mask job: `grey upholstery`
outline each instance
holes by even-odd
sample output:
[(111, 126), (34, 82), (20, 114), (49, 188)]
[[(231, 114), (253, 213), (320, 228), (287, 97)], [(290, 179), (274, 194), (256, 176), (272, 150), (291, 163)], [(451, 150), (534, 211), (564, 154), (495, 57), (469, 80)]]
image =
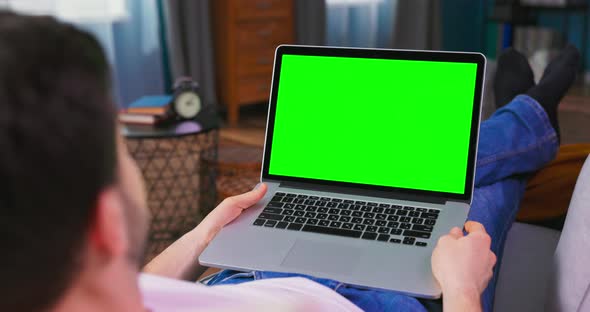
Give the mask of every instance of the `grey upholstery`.
[(534, 311), (543, 311), (545, 303), (544, 297), (550, 277), (552, 258), (559, 240), (560, 232), (542, 227), (519, 223), (514, 223), (508, 234), (497, 284), (494, 306), (494, 311), (517, 311), (521, 312)]
[(590, 311), (590, 158), (588, 158), (579, 175), (562, 232), (525, 224), (515, 223), (508, 234), (496, 290), (494, 311), (549, 311), (553, 312), (580, 311)]
[(486, 71), (484, 81), (484, 89), (482, 105), (481, 114), (481, 120), (483, 121), (489, 118), (496, 110), (495, 98), (493, 90), (494, 86), (494, 79), (496, 72), (496, 62), (489, 59), (486, 65)]
[(590, 311), (590, 158), (588, 158), (583, 167), (577, 180), (576, 187), (569, 206), (568, 213), (557, 249), (554, 258), (554, 273), (550, 282), (547, 297), (547, 306), (546, 311)]

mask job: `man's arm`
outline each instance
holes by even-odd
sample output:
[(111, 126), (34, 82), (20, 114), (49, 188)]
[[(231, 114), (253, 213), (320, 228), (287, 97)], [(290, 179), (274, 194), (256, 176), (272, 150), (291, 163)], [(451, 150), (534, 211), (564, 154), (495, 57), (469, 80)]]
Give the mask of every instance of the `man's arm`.
[(243, 210), (249, 208), (261, 199), (267, 191), (267, 186), (261, 183), (257, 188), (247, 193), (227, 198), (218, 206), (195, 228), (183, 236), (171, 245), (144, 267), (144, 272), (168, 277), (178, 279), (195, 281), (199, 275), (203, 273), (205, 268), (198, 263), (198, 257), (222, 228), (224, 226), (239, 216)]
[(434, 275), (442, 288), (443, 296), (443, 310), (448, 311), (481, 311), (481, 296), (493, 274), (493, 268), (496, 262), (496, 257), (490, 249), (491, 239), (480, 223), (470, 221), (465, 224), (465, 229), (469, 234), (463, 237), (463, 232), (458, 228), (453, 228), (450, 233), (440, 238), (432, 256), (432, 267)]

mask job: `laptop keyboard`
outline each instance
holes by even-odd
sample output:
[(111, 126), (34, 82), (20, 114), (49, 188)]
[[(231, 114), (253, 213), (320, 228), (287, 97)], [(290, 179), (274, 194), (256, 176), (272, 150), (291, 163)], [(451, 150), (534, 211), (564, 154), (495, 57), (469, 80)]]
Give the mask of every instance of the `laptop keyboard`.
[(424, 241), (430, 238), (440, 212), (440, 210), (409, 206), (394, 205), (382, 203), (359, 201), (329, 197), (322, 197), (299, 194), (277, 192), (252, 225), (275, 228), (357, 238), (424, 247), (428, 244)]

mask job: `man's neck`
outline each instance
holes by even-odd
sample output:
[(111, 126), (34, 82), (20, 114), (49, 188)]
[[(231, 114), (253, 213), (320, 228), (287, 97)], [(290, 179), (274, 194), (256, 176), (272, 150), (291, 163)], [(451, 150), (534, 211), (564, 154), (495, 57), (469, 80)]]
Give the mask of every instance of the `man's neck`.
[(111, 265), (99, 271), (82, 272), (77, 279), (57, 304), (53, 310), (55, 312), (88, 311), (86, 312), (101, 311), (144, 311), (142, 300), (137, 281), (138, 276), (138, 272), (129, 265), (125, 263)]

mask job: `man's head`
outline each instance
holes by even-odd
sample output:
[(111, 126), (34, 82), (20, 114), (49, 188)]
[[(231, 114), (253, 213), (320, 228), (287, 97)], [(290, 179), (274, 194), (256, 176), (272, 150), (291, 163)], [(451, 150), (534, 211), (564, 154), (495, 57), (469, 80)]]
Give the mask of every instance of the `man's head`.
[(124, 258), (130, 268), (137, 267), (145, 235), (146, 215), (143, 188), (139, 173), (116, 132), (116, 111), (109, 97), (110, 86), (108, 64), (99, 44), (92, 36), (48, 17), (27, 17), (0, 11), (0, 247), (0, 311), (31, 311), (49, 308), (58, 302), (81, 274), (91, 266), (96, 271)]

